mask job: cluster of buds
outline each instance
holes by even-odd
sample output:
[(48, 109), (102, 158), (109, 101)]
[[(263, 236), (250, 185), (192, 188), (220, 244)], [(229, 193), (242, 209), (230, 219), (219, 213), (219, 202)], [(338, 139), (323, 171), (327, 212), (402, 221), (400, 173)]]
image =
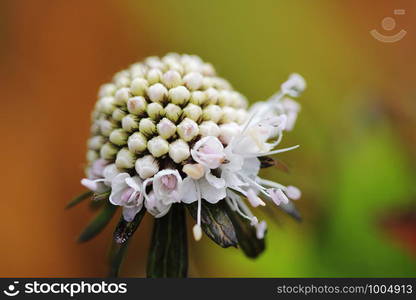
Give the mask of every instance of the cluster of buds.
[(117, 73), (111, 83), (104, 84), (100, 89), (97, 102), (92, 115), (91, 137), (88, 143), (87, 159), (88, 163), (87, 176), (95, 160), (100, 159), (115, 163), (118, 169), (130, 171), (134, 169), (143, 180), (155, 175), (159, 170), (169, 167), (178, 168), (190, 158), (190, 150), (195, 141), (206, 136), (215, 136), (225, 141), (229, 138), (229, 129), (240, 126), (247, 118), (247, 101), (242, 95), (232, 89), (231, 85), (224, 79), (217, 77), (211, 64), (205, 63), (197, 56), (169, 54), (162, 58), (149, 57), (142, 63), (132, 64), (130, 68)]
[[(299, 74), (293, 74), (281, 86), (281, 90), (266, 101), (258, 102), (248, 109), (246, 99), (224, 79), (217, 76), (212, 65), (193, 55), (181, 55), (172, 53), (161, 58), (151, 57), (116, 74), (111, 83), (104, 84), (99, 90), (98, 97), (92, 116), (91, 136), (88, 142), (86, 178), (80, 182), (95, 195), (94, 199), (106, 199), (111, 207), (122, 206), (122, 220), (116, 230), (116, 240), (123, 244), (137, 227), (146, 211), (156, 218), (153, 243), (159, 245), (153, 250), (161, 255), (177, 250), (159, 251), (161, 241), (172, 234), (162, 230), (171, 230), (173, 222), (177, 222), (175, 240), (183, 246), (186, 242), (182, 209), (186, 206), (196, 221), (193, 231), (195, 240), (201, 240), (203, 230), (212, 240), (223, 247), (239, 245), (248, 256), (255, 257), (264, 249), (263, 241), (267, 227), (265, 222), (257, 219), (248, 207), (265, 206), (268, 201), (296, 217), (296, 211), (291, 201), (301, 197), (300, 190), (293, 186), (287, 186), (259, 177), (259, 169), (274, 165), (274, 160), (270, 156), (293, 149), (297, 146), (276, 150), (285, 131), (290, 131), (294, 126), (300, 107), (292, 98), (299, 96), (306, 86), (305, 82)], [(157, 255), (155, 254), (150, 273), (157, 269)], [(100, 219), (99, 224), (107, 224)], [(87, 229), (89, 237), (92, 229)], [(113, 215), (106, 212), (105, 217)]]

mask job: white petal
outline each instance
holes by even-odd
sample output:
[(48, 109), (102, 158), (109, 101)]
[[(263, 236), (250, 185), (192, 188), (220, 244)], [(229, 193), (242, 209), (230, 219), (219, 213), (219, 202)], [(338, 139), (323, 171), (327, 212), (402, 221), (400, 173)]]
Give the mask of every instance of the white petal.
[(137, 206), (127, 206), (123, 207), (122, 213), (125, 220), (125, 221), (130, 222), (132, 221), (138, 212), (142, 209), (143, 205), (142, 203), (141, 205)]
[(194, 180), (192, 178), (188, 177), (187, 177), (183, 180), (182, 185), (182, 189), (181, 194), (182, 192), (182, 196), (181, 198), (183, 203), (189, 204), (194, 202), (197, 201), (197, 192), (195, 184), (196, 184)]
[(225, 187), (220, 188), (216, 188), (210, 184), (208, 182), (205, 178), (203, 178), (198, 181), (201, 194), (202, 198), (211, 203), (214, 204), (223, 199), (226, 197), (226, 191)]
[(123, 205), (122, 200), (121, 202), (121, 197), (125, 189), (128, 188), (126, 181), (127, 178), (130, 178), (130, 175), (126, 173), (121, 173), (114, 177), (114, 178), (111, 183), (112, 190), (109, 199), (112, 204), (117, 205)]
[(205, 176), (205, 177), (209, 184), (218, 189), (226, 187), (225, 186), (225, 181), (223, 178), (219, 178), (215, 176), (210, 172), (207, 172)]
[(128, 186), (132, 188), (136, 191), (141, 193), (142, 181), (139, 177), (140, 176), (135, 176), (130, 178), (126, 178), (126, 180), (125, 181)]

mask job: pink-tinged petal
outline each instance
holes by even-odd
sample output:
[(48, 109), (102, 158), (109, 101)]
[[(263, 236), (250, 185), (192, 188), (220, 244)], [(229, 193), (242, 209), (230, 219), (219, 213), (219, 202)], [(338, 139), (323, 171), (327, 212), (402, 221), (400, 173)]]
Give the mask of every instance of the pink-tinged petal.
[(266, 205), (257, 195), (253, 189), (249, 189), (246, 195), (248, 200), (253, 207), (258, 207), (259, 205), (264, 206)]
[(137, 206), (125, 206), (122, 211), (123, 217), (126, 222), (130, 222), (133, 221), (134, 218), (138, 212), (142, 209), (143, 205), (139, 205)]
[(85, 178), (81, 180), (81, 184), (88, 189), (92, 191), (96, 191), (98, 187), (97, 181), (96, 183), (95, 180), (87, 179)]

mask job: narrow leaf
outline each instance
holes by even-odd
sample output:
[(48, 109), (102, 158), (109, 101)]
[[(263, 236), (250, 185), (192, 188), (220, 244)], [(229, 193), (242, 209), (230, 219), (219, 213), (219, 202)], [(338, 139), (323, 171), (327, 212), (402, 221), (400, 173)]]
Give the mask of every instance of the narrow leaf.
[(115, 230), (112, 245), (109, 256), (109, 264), (110, 266), (109, 277), (118, 277), (119, 273), (120, 267), (124, 258), (130, 241), (129, 239), (134, 233), (137, 229), (141, 222), (145, 214), (146, 210), (143, 208), (140, 212), (136, 214), (135, 218), (130, 222), (126, 222), (122, 216)]
[(109, 255), (109, 264), (110, 268), (108, 277), (118, 277), (119, 275), (120, 267), (126, 254), (129, 243), (128, 241), (122, 244), (119, 244), (113, 240), (112, 243)]
[(98, 194), (94, 193), (93, 197), (93, 201), (99, 202), (100, 201), (104, 200), (108, 200), (109, 197), (111, 193), (109, 190), (109, 192), (105, 192)]
[(89, 202), (89, 206), (88, 204), (90, 210), (95, 211), (101, 208), (108, 200), (109, 199), (96, 201), (94, 198), (93, 200)]
[(109, 222), (113, 216), (116, 210), (117, 206), (112, 205), (111, 203), (107, 202), (105, 206), (88, 225), (80, 235), (78, 239), (78, 242), (85, 242), (89, 240), (95, 236), (103, 230), (104, 228)]
[[(212, 204), (202, 199), (201, 216), (201, 226), (203, 230), (213, 241), (219, 245), (224, 248), (231, 246), (236, 246), (238, 242), (234, 228), (232, 223), (225, 210), (226, 205), (224, 201), (221, 201), (216, 204)], [(193, 218), (196, 219), (197, 217), (197, 210), (198, 204), (199, 203), (195, 202), (187, 206), (188, 210)]]
[(256, 233), (256, 229), (251, 225), (249, 220), (245, 219), (236, 212), (231, 209), (228, 205), (226, 205), (227, 213), (231, 220), (235, 230), (240, 248), (242, 249), (246, 256), (251, 258), (255, 258), (264, 251), (265, 247), (264, 239), (257, 239)]
[(74, 206), (75, 206), (80, 203), (84, 200), (93, 196), (93, 192), (89, 191), (87, 191), (83, 193), (76, 197), (71, 201), (67, 204), (65, 208), (68, 209)]
[(123, 216), (121, 216), (120, 220), (116, 228), (113, 236), (116, 243), (121, 244), (122, 244), (128, 241), (128, 240), (134, 233), (137, 229), (141, 222), (145, 214), (146, 210), (145, 208), (142, 208), (136, 215), (134, 219), (130, 222), (125, 221)]
[(164, 217), (155, 219), (147, 266), (147, 277), (152, 278), (162, 278), (173, 277), (182, 278), (187, 276), (188, 260), (186, 230), (185, 209), (183, 204), (173, 204), (169, 211)]
[(296, 220), (296, 221), (301, 222), (302, 220), (301, 214), (300, 213), (295, 206), (292, 201), (289, 201), (287, 204), (283, 203), (280, 204), (279, 207), (280, 208), (285, 212)]

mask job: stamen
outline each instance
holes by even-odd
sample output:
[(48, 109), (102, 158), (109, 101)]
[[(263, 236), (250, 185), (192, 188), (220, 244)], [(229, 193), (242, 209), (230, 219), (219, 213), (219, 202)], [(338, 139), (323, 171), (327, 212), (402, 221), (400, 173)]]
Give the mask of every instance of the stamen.
[(273, 187), (279, 189), (286, 189), (286, 187), (285, 186), (280, 184), (273, 181), (268, 180), (258, 177), (257, 176), (257, 181), (261, 184), (271, 187)]
[(289, 151), (300, 147), (300, 145), (296, 145), (294, 146), (277, 150), (271, 151), (266, 153), (256, 154), (248, 155), (248, 157), (259, 157), (272, 155), (280, 153)]
[(198, 198), (197, 220), (197, 224), (193, 227), (194, 240), (199, 241), (202, 237), (202, 232), (200, 224), (201, 224), (201, 207), (202, 203), (201, 195), (200, 191), (199, 184), (196, 184), (196, 191)]

